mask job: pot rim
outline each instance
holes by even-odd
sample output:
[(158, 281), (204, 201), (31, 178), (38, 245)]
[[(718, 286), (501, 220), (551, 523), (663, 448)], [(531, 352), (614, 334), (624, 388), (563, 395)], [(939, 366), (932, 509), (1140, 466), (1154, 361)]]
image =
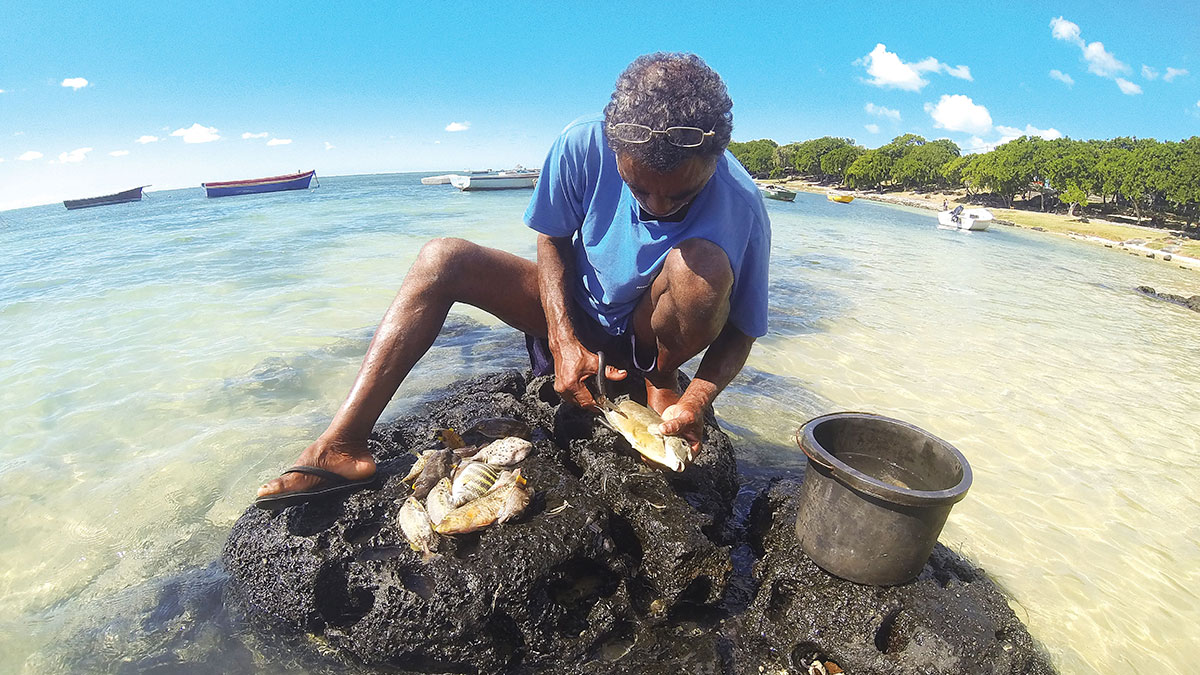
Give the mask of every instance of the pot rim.
[[(906, 506), (919, 506), (928, 507), (953, 504), (963, 499), (972, 482), (972, 471), (964, 455), (950, 443), (912, 424), (896, 419), (873, 413), (859, 412), (838, 412), (818, 416), (806, 422), (796, 431), (795, 440), (808, 459), (810, 466), (814, 466), (823, 473), (828, 473), (848, 487), (885, 501)], [(883, 481), (852, 467), (824, 449), (815, 439), (813, 429), (821, 423), (837, 419), (864, 419), (893, 423), (911, 430), (949, 450), (963, 469), (963, 476), (956, 485), (942, 490), (916, 490), (897, 486)]]

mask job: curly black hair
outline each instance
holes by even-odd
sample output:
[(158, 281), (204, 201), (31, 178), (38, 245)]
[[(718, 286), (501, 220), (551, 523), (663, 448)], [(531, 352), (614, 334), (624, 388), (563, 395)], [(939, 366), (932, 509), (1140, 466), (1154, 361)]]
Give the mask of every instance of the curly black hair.
[(625, 69), (618, 78), (610, 100), (604, 110), (605, 128), (618, 123), (635, 123), (659, 130), (674, 126), (691, 126), (714, 131), (714, 136), (706, 137), (700, 146), (689, 148), (673, 146), (663, 135), (656, 135), (647, 143), (638, 144), (621, 141), (606, 133), (607, 143), (614, 152), (630, 156), (639, 163), (659, 172), (671, 171), (689, 158), (720, 156), (730, 142), (732, 130), (732, 103), (723, 80), (701, 58), (693, 54), (660, 52), (639, 57)]

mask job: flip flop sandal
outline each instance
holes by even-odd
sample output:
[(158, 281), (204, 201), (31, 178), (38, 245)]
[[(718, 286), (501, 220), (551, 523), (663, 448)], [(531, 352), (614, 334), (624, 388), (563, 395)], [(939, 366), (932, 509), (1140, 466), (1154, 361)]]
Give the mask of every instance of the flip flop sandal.
[(303, 490), (271, 494), (256, 498), (254, 503), (256, 507), (270, 511), (276, 511), (291, 506), (306, 503), (320, 498), (353, 492), (377, 482), (377, 474), (363, 480), (351, 480), (333, 472), (315, 466), (298, 465), (285, 470), (281, 475), (298, 473), (315, 476), (322, 479), (315, 487)]

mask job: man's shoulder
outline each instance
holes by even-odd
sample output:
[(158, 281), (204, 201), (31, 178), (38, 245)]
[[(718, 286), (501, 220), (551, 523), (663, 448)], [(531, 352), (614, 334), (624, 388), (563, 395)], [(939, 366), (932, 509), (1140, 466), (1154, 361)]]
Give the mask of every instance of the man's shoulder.
[(765, 225), (769, 223), (758, 187), (743, 167), (730, 152), (726, 151), (719, 162), (716, 175), (719, 179), (722, 189), (722, 199), (733, 207), (749, 211), (755, 215), (755, 219)]

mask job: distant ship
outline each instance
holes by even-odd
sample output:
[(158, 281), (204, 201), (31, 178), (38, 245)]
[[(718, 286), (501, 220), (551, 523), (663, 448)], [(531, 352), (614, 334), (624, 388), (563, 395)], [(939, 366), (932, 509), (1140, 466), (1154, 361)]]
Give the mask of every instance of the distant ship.
[(73, 200), (64, 200), (64, 206), (69, 210), (137, 201), (142, 199), (142, 189), (149, 186), (140, 186), (125, 191), (102, 196)]

